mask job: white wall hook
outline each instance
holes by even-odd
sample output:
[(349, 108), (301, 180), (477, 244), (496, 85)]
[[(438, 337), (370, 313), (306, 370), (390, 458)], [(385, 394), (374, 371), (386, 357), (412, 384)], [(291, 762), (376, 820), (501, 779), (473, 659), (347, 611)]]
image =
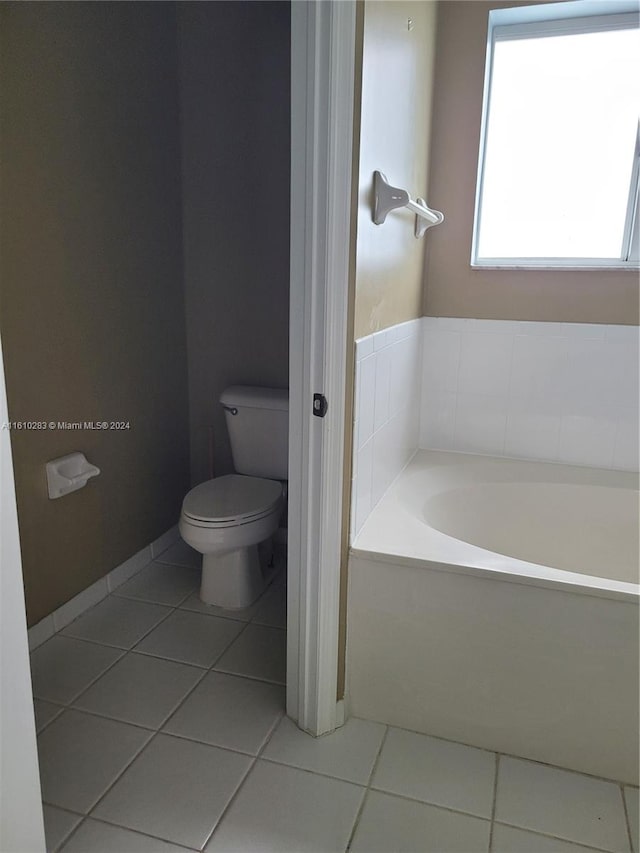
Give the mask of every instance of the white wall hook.
[(416, 238), (422, 237), (426, 230), (434, 225), (441, 224), (444, 220), (444, 216), (441, 212), (430, 209), (423, 198), (419, 198), (413, 201), (407, 191), (391, 186), (388, 182), (385, 175), (379, 171), (374, 171), (374, 195), (373, 222), (378, 225), (383, 224), (389, 211), (402, 207), (406, 207), (416, 214), (415, 233)]
[(88, 462), (84, 454), (80, 452), (75, 452), (47, 462), (46, 467), (48, 494), (50, 499), (55, 499), (84, 487), (89, 479), (100, 474), (100, 469)]

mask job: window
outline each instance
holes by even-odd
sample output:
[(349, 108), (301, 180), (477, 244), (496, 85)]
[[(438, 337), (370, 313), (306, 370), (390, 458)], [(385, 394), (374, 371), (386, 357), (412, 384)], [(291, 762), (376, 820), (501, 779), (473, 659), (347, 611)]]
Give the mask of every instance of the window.
[(640, 35), (637, 2), (578, 0), (491, 11), (490, 16), (472, 258), (473, 267), (569, 267), (573, 268), (638, 267), (638, 200), (640, 169)]

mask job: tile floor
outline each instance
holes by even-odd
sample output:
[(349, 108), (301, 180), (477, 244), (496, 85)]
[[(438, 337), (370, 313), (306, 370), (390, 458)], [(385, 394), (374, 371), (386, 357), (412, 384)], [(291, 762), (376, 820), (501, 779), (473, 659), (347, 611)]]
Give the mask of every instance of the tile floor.
[(198, 600), (196, 555), (180, 543), (167, 551), (129, 581), (31, 654), (48, 851), (71, 853), (176, 853), (193, 849), (210, 853), (451, 853), (638, 853), (638, 789), (354, 718), (334, 734), (316, 740), (302, 733), (284, 714), (285, 642), (285, 584), (278, 577), (256, 604), (241, 613), (206, 607)]

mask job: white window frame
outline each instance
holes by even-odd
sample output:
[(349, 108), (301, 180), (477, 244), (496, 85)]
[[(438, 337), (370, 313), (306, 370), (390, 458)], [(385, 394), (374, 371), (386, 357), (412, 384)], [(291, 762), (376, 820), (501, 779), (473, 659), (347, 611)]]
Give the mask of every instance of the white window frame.
[(570, 0), (570, 2), (546, 3), (534, 6), (492, 10), (489, 14), (481, 126), (471, 254), (471, 267), (481, 269), (595, 269), (628, 270), (640, 269), (639, 247), (640, 241), (640, 125), (638, 129), (634, 162), (630, 185), (624, 232), (623, 251), (619, 259), (599, 258), (477, 257), (482, 211), (482, 200), (486, 149), (489, 120), (494, 47), (497, 41), (548, 35), (557, 35), (628, 28), (638, 24), (639, 0)]

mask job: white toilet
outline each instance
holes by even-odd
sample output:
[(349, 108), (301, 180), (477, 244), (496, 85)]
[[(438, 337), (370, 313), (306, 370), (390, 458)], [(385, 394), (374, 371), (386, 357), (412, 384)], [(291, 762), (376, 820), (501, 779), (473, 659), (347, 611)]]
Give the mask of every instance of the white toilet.
[(284, 390), (246, 386), (233, 386), (224, 391), (220, 399), (224, 409), (236, 474), (218, 477), (195, 486), (184, 498), (179, 525), (180, 534), (186, 543), (204, 556), (200, 597), (204, 603), (231, 609), (247, 607), (259, 596), (266, 584), (272, 559), (271, 538), (278, 528), (283, 508), (283, 483), (288, 477), (288, 392)]

